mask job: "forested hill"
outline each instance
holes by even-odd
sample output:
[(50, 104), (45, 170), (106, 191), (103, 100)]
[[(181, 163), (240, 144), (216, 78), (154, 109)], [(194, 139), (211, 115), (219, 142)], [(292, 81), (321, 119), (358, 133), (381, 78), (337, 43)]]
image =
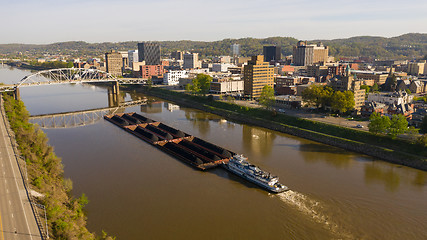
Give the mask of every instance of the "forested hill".
[[(380, 37), (362, 36), (343, 39), (309, 41), (309, 43), (315, 43), (320, 41), (330, 48), (330, 55), (337, 57), (354, 57), (358, 56), (382, 59), (407, 59), (424, 58), (427, 54), (427, 34), (413, 33), (409, 33), (401, 36), (389, 38)], [(200, 53), (203, 56), (230, 55), (230, 45), (236, 43), (241, 45), (241, 55), (246, 56), (261, 54), (263, 45), (267, 45), (274, 44), (282, 47), (282, 51), (283, 55), (291, 55), (293, 45), (294, 47), (299, 40), (289, 37), (272, 37), (261, 39), (250, 38), (234, 39), (226, 39), (219, 41), (209, 42), (184, 40), (180, 41), (163, 41), (159, 42), (162, 48), (162, 54), (166, 55), (175, 50), (182, 50)], [(26, 55), (30, 55), (37, 57), (42, 57), (44, 53), (54, 54), (59, 53), (64, 54), (68, 54), (74, 57), (91, 56), (103, 57), (104, 53), (112, 49), (119, 50), (128, 50), (137, 49), (137, 41), (113, 43), (109, 42), (103, 43), (88, 43), (81, 41), (75, 41), (73, 42), (65, 42), (42, 45), (28, 44), (0, 44), (0, 54), (4, 55), (13, 56), (20, 52)]]

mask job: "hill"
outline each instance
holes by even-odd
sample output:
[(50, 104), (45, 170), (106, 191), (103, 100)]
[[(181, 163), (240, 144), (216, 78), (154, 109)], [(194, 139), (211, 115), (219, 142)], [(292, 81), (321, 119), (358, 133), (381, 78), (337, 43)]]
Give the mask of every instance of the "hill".
[[(343, 39), (308, 41), (313, 44), (320, 41), (330, 48), (330, 55), (337, 57), (370, 57), (382, 59), (413, 59), (425, 57), (427, 54), (427, 34), (415, 33), (411, 33), (389, 38), (382, 37), (364, 36), (354, 37)], [(262, 54), (262, 46), (267, 45), (274, 44), (282, 47), (282, 55), (291, 55), (293, 46), (299, 41), (291, 37), (270, 37), (262, 39), (251, 38), (231, 39), (209, 42), (184, 40), (180, 41), (166, 41), (158, 42), (162, 48), (162, 54), (166, 56), (171, 52), (177, 50), (182, 50), (200, 53), (203, 56), (207, 56), (230, 55), (230, 44), (237, 43), (241, 45), (241, 56), (248, 56)], [(43, 45), (29, 44), (0, 44), (0, 55), (9, 56), (16, 56), (20, 53), (25, 56), (40, 57), (47, 53), (51, 55), (59, 54), (68, 55), (75, 57), (85, 57), (89, 56), (103, 57), (104, 53), (112, 49), (119, 50), (128, 50), (137, 49), (137, 42), (133, 41), (113, 43), (112, 42), (96, 43), (89, 43), (81, 41), (71, 41)]]

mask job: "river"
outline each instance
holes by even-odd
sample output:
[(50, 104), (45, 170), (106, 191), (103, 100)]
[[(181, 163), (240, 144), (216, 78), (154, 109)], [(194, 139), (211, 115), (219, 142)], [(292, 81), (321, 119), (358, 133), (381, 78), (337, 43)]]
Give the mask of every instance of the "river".
[[(149, 105), (126, 108), (124, 112), (137, 112), (234, 151), (248, 156), (252, 163), (279, 176), (281, 181), (292, 190), (278, 194), (271, 194), (221, 169), (215, 169), (203, 172), (194, 169), (102, 119), (84, 126), (68, 128), (44, 129), (57, 155), (62, 158), (66, 177), (72, 179), (75, 196), (86, 193), (90, 202), (87, 207), (89, 230), (98, 233), (104, 230), (118, 239), (418, 239), (427, 239), (427, 172), (392, 164), (367, 156), (261, 128), (230, 122), (218, 116), (192, 109), (181, 107), (155, 98)], [(81, 84), (28, 87), (21, 88), (21, 97), (30, 113), (37, 114), (89, 109), (108, 106), (107, 88)], [(0, 65), (0, 81), (8, 84), (18, 81), (31, 72)], [(145, 97), (139, 93), (122, 93), (124, 98), (128, 100)]]

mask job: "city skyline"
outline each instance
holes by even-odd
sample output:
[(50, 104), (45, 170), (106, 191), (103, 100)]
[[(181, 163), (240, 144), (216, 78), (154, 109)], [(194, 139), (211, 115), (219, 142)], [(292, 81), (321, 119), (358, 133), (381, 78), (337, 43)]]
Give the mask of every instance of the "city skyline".
[(281, 1), (277, 0), (266, 2), (257, 0), (228, 2), (220, 0), (208, 5), (202, 2), (193, 0), (174, 1), (170, 0), (161, 0), (157, 2), (128, 0), (118, 2), (110, 0), (66, 1), (61, 2), (50, 0), (36, 2), (28, 1), (15, 1), (5, 0), (2, 4), (2, 17), (12, 21), (4, 21), (0, 43), (23, 43), (44, 44), (68, 41), (106, 42), (143, 41), (173, 41), (180, 40), (213, 41), (230, 38), (235, 39), (248, 37), (259, 38), (279, 36), (292, 37), (303, 40), (323, 40), (361, 36), (372, 36), (393, 37), (408, 33), (427, 33), (427, 27), (423, 23), (427, 22), (427, 17), (424, 13), (427, 8), (427, 2), (419, 0), (408, 0), (402, 6), (401, 1), (391, 0), (345, 2), (334, 0), (315, 1), (311, 0), (294, 1), (290, 0)]

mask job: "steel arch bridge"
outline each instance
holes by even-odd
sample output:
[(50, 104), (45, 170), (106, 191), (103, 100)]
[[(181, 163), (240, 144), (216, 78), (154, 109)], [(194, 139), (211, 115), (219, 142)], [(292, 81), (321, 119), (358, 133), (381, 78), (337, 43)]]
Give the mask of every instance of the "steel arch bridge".
[(16, 87), (37, 85), (50, 84), (78, 83), (83, 82), (109, 82), (120, 81), (109, 73), (96, 69), (74, 68), (61, 68), (59, 69), (52, 69), (40, 71), (36, 73), (26, 76), (16, 85)]
[(97, 123), (103, 119), (104, 115), (116, 113), (118, 111), (123, 110), (129, 107), (147, 104), (147, 99), (139, 100), (121, 103), (118, 107), (110, 107), (68, 112), (60, 113), (46, 114), (31, 116), (30, 115), (29, 122), (39, 125), (42, 129), (67, 128), (72, 128), (85, 126)]

